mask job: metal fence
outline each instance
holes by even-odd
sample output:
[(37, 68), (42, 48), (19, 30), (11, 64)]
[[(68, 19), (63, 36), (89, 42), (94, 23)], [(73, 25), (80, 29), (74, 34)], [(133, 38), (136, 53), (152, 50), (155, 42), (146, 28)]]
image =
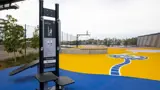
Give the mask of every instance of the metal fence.
[[(72, 34), (61, 31), (60, 34), (60, 44), (63, 45), (70, 45), (72, 41), (76, 41), (76, 35), (72, 35)], [(33, 37), (33, 33), (37, 27), (38, 26), (25, 25), (21, 25), (25, 28), (23, 29), (26, 30), (26, 38), (32, 38)]]

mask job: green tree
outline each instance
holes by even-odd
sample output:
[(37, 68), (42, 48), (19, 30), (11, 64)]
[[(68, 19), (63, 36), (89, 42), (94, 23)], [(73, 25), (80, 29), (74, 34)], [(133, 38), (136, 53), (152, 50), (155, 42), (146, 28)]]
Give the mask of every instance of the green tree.
[(137, 43), (137, 38), (129, 38), (124, 40), (123, 41), (125, 46), (130, 45), (136, 45)]
[(137, 45), (137, 38), (131, 38), (131, 45)]
[(128, 39), (124, 39), (123, 42), (123, 43), (127, 48), (128, 43)]
[(71, 43), (72, 45), (76, 45), (76, 41), (72, 41)]
[(31, 39), (31, 47), (35, 49), (37, 49), (39, 46), (39, 28), (38, 27), (34, 29), (36, 30), (33, 32), (33, 37)]
[(24, 31), (23, 27), (17, 24), (16, 25), (17, 19), (13, 18), (11, 15), (7, 15), (6, 17), (7, 19), (8, 20), (4, 21), (4, 28), (2, 32), (3, 34), (3, 42), (5, 50), (6, 51), (9, 53), (13, 53), (12, 52), (14, 53), (14, 59), (16, 63), (16, 54), (17, 52), (21, 52), (22, 46), (21, 46), (23, 42)]
[(104, 41), (104, 45), (108, 46), (108, 39), (106, 38), (102, 41)]
[(116, 39), (115, 44), (117, 45), (121, 45), (121, 39)]
[(109, 38), (105, 38), (104, 41), (104, 45), (108, 46), (108, 47), (112, 45), (113, 41), (113, 40)]

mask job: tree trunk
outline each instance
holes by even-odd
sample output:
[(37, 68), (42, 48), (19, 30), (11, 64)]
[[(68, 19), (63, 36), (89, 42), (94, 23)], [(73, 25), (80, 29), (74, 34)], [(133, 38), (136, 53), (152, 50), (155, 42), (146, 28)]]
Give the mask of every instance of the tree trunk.
[(14, 60), (16, 63), (16, 53), (14, 51)]

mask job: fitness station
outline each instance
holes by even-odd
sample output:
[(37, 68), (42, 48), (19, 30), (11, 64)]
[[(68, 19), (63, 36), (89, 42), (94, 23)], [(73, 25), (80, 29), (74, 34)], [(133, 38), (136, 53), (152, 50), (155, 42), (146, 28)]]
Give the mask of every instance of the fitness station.
[[(39, 31), (40, 37), (40, 45), (39, 52), (40, 56), (39, 61), (39, 67), (38, 65), (39, 72), (36, 76), (36, 77), (40, 84), (40, 90), (63, 90), (66, 85), (74, 83), (74, 81), (68, 77), (64, 76), (59, 76), (59, 52), (60, 48), (59, 43), (59, 22), (60, 24), (59, 15), (59, 4), (55, 4), (55, 10), (47, 9), (48, 8), (43, 8), (43, 0), (40, 0), (40, 4), (39, 9), (40, 9), (39, 24), (40, 28), (39, 26), (40, 33)], [(45, 61), (50, 63), (50, 61), (52, 65), (53, 64), (55, 60), (55, 69), (54, 73), (53, 71), (48, 72), (44, 72), (45, 66)], [(54, 81), (56, 84), (56, 86), (49, 88), (46, 83), (50, 81)], [(55, 18), (55, 21), (47, 20), (42, 17), (45, 16)]]

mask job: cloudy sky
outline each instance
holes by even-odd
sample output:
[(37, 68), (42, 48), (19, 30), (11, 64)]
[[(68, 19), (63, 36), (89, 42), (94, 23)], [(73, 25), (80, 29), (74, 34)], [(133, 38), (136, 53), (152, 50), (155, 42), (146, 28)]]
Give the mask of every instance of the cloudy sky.
[[(75, 35), (78, 33), (85, 33), (87, 29), (91, 35), (90, 37), (102, 39), (105, 37), (113, 37), (122, 38), (135, 37), (141, 35), (160, 32), (160, 0), (56, 0), (44, 0), (44, 7), (54, 9), (54, 3), (58, 2), (60, 5), (60, 9), (61, 29), (63, 31)], [(0, 14), (0, 18), (4, 18), (6, 14), (10, 14), (14, 16), (14, 17), (18, 19), (18, 23), (22, 24), (26, 24), (34, 26), (38, 25), (38, 21), (39, 17), (38, 16), (39, 12), (38, 7), (38, 1), (40, 0), (26, 0), (25, 2), (21, 2), (17, 3), (20, 7), (20, 9), (16, 10), (1, 11)], [(27, 32), (30, 36), (33, 30), (31, 30)]]

